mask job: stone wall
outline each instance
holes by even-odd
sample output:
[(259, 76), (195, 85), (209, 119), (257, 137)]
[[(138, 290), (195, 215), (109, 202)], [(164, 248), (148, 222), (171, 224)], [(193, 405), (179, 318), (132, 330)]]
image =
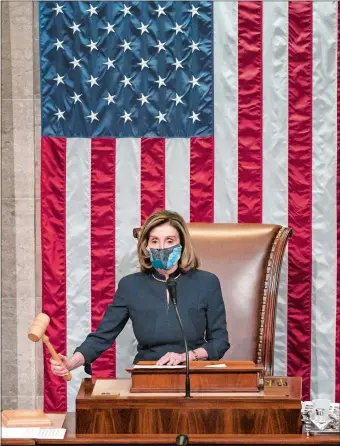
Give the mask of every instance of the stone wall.
[(1, 35), (2, 43), (1, 66), (1, 94), (2, 98), (1, 135), (2, 143), (1, 152), (2, 158), (1, 171), (2, 251), (1, 255), (2, 277), (2, 310), (1, 319), (2, 353), (1, 371), (2, 377), (1, 393), (3, 409), (24, 408), (42, 408), (42, 347), (28, 340), (27, 331), (36, 314), (41, 311), (41, 264), (40, 241), (40, 192), (39, 187), (40, 165), (40, 113), (39, 90), (38, 37), (38, 3), (30, 1), (1, 1)]

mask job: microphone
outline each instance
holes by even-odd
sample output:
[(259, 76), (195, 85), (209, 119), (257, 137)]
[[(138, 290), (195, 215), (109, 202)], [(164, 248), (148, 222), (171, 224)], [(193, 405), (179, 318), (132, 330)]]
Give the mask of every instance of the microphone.
[(177, 307), (177, 284), (176, 280), (172, 278), (168, 278), (167, 283), (167, 290), (168, 288), (170, 298), (174, 306), (176, 314), (181, 330), (184, 342), (186, 358), (186, 370), (185, 393), (185, 397), (190, 399), (190, 388), (189, 365), (189, 355), (187, 341), (183, 327), (182, 321)]
[(189, 444), (189, 440), (188, 436), (184, 434), (181, 434), (177, 436), (176, 441), (176, 446), (187, 446)]

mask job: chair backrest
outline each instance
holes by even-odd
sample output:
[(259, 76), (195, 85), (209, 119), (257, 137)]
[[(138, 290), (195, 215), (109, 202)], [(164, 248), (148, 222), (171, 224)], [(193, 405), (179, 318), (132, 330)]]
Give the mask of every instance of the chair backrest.
[[(228, 329), (231, 347), (224, 357), (228, 360), (252, 360), (256, 363), (264, 365), (266, 374), (273, 374), (273, 356), (275, 329), (276, 306), (279, 280), (283, 256), (288, 238), (291, 234), (291, 230), (277, 225), (259, 224), (189, 223), (189, 229), (195, 250), (201, 261), (201, 268), (217, 275), (220, 280), (226, 308)], [(139, 233), (136, 229), (135, 236)]]

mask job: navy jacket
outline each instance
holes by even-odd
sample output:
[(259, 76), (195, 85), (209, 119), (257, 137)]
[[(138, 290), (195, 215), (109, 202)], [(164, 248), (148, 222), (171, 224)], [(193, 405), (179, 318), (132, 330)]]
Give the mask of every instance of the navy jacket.
[[(172, 302), (167, 302), (165, 277), (154, 270), (150, 273), (139, 273), (128, 275), (120, 281), (112, 303), (108, 305), (104, 315), (96, 331), (88, 335), (86, 339), (76, 350), (82, 353), (86, 361), (85, 370), (91, 374), (89, 365), (111, 346), (130, 318), (138, 344), (134, 363), (144, 360), (151, 361), (156, 361), (168, 352), (184, 353), (184, 343), (179, 325)], [(227, 333), (225, 308), (221, 292), (220, 282), (214, 274), (200, 270), (191, 270), (185, 273), (177, 270), (171, 276), (177, 278), (177, 288), (178, 308), (188, 343), (189, 350), (202, 347), (207, 351), (209, 360), (219, 360), (230, 347)]]

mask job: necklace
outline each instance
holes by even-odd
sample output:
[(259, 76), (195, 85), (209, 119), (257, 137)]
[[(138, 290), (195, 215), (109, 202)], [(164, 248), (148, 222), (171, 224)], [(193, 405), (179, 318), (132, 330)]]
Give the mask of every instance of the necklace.
[[(157, 276), (156, 278), (152, 272), (152, 276), (155, 280), (165, 283), (168, 281), (166, 280), (157, 278)], [(174, 279), (178, 279), (179, 276), (180, 278), (181, 273), (180, 273), (175, 277), (174, 278)]]

